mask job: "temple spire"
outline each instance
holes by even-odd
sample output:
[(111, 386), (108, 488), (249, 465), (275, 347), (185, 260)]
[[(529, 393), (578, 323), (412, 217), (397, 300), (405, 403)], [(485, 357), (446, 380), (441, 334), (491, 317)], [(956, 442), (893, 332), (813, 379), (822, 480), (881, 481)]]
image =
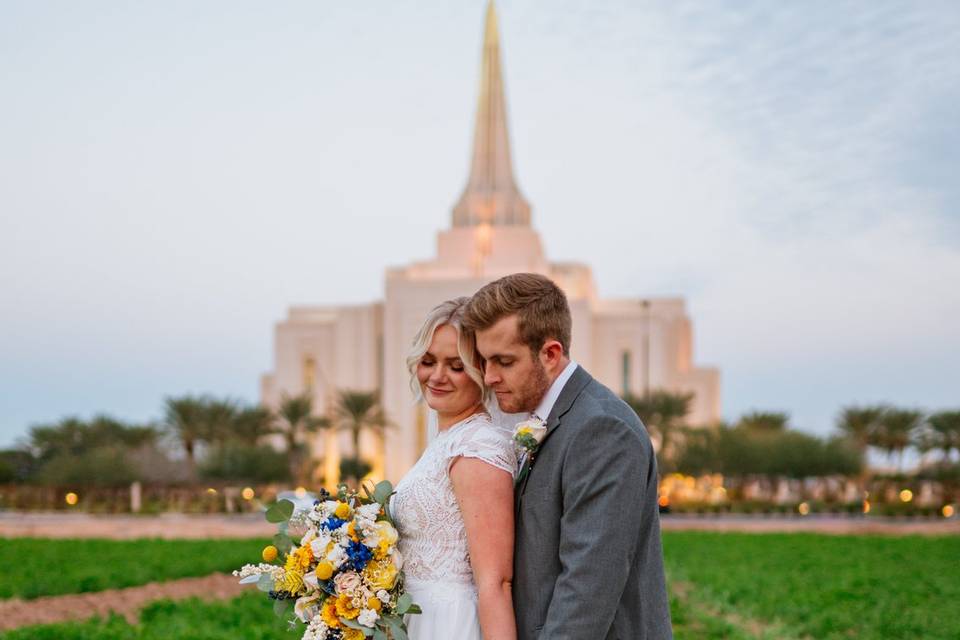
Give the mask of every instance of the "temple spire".
[(497, 18), (494, 2), (490, 0), (487, 7), (480, 83), (470, 175), (463, 193), (453, 210), (453, 226), (460, 227), (486, 224), (498, 226), (530, 226), (530, 206), (519, 191), (513, 176), (507, 122), (505, 93), (501, 67)]

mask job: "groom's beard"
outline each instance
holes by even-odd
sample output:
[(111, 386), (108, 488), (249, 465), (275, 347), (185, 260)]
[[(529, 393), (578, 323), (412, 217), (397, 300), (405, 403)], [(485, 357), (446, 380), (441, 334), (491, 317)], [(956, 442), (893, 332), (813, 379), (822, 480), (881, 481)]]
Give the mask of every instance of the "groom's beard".
[[(540, 403), (550, 386), (549, 378), (541, 362), (536, 358), (533, 363), (533, 368), (531, 375), (527, 377), (521, 387), (513, 391), (501, 402), (500, 409), (507, 413), (533, 412)], [(540, 417), (546, 420), (546, 415)]]

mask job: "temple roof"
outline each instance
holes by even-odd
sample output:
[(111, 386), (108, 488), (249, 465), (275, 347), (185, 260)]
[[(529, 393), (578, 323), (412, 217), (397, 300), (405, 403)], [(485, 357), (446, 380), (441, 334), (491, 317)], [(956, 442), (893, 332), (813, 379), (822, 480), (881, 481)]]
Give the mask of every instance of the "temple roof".
[(470, 174), (464, 191), (453, 210), (453, 227), (460, 227), (482, 225), (530, 227), (530, 206), (518, 189), (513, 174), (507, 122), (505, 91), (502, 77), (497, 16), (493, 0), (487, 6), (480, 82)]

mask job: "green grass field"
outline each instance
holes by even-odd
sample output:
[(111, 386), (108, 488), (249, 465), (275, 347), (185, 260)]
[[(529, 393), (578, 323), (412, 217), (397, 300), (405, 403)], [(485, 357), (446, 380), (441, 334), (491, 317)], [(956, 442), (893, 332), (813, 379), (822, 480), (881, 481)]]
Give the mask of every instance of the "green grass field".
[[(960, 599), (960, 576), (957, 572), (960, 538), (822, 536), (810, 534), (733, 534), (673, 531), (663, 536), (677, 640), (771, 638), (960, 638), (960, 617), (955, 613)], [(199, 575), (256, 561), (263, 541), (168, 542), (46, 541), (6, 539), (0, 557), (2, 593), (60, 593), (137, 584), (153, 579)], [(197, 639), (292, 639), (264, 596), (254, 591), (226, 603), (202, 603), (195, 600), (153, 603), (143, 610), (140, 623), (132, 626), (117, 616), (108, 620), (25, 628), (0, 635), (1, 640), (113, 640), (167, 638)], [(38, 581), (37, 572), (55, 575)], [(56, 575), (51, 566), (69, 568)]]
[(15, 596), (27, 599), (39, 596), (98, 591), (110, 588), (120, 588), (176, 578), (201, 576), (220, 571), (231, 571), (248, 562), (258, 562), (265, 540), (167, 540), (155, 539), (127, 541), (85, 539), (81, 540), (60, 540), (17, 538), (0, 538), (0, 599)]

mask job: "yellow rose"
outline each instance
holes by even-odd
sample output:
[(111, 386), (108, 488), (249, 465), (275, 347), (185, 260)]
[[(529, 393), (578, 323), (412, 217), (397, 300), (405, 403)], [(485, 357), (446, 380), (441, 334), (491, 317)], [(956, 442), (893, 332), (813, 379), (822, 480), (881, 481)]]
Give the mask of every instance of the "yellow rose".
[(528, 435), (532, 433), (531, 429), (528, 427), (521, 427), (516, 433), (517, 437), (518, 436)]
[(325, 601), (321, 609), (321, 615), (322, 619), (327, 626), (331, 628), (341, 628), (341, 623), (338, 617), (336, 607), (336, 600), (332, 597), (328, 597)]
[(268, 545), (263, 549), (262, 553), (262, 557), (264, 562), (272, 562), (277, 559), (278, 553), (278, 549), (272, 545)]
[(335, 510), (334, 515), (338, 518), (342, 520), (346, 520), (350, 516), (351, 512), (350, 506), (346, 503), (342, 502), (339, 502)]
[(353, 619), (359, 616), (360, 610), (352, 606), (352, 599), (348, 594), (343, 594), (336, 598), (335, 608), (338, 615), (346, 619)]
[(367, 601), (367, 608), (377, 612), (380, 612), (382, 608), (382, 603), (380, 599), (375, 596), (371, 596)]
[(316, 575), (319, 580), (328, 580), (333, 575), (334, 569), (333, 565), (324, 559), (317, 564), (315, 571)]
[(367, 583), (371, 588), (376, 590), (383, 589), (389, 590), (393, 587), (398, 576), (398, 569), (390, 558), (371, 560), (366, 566), (363, 572)]

